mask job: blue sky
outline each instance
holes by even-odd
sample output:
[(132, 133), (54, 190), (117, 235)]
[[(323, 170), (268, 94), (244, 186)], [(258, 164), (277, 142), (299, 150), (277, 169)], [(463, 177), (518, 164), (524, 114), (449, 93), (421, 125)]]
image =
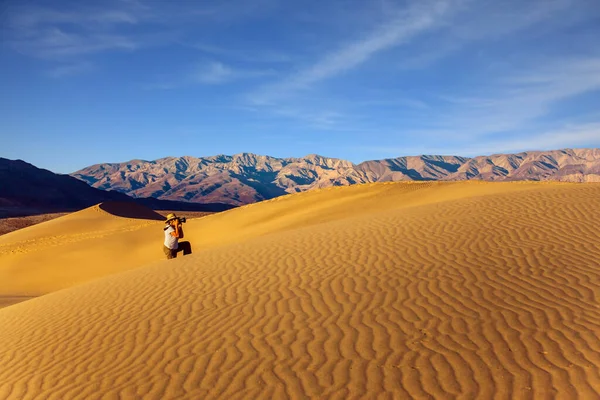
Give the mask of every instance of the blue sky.
[(291, 158), (312, 153), (358, 161), (421, 154), (483, 155), (504, 152), (572, 147), (600, 147), (600, 2), (596, 0), (455, 0), (287, 1), (261, 0), (181, 1), (135, 0), (73, 1), (5, 0), (0, 3), (0, 157), (19, 158), (56, 172), (68, 173), (92, 164), (185, 155), (202, 156), (248, 152)]

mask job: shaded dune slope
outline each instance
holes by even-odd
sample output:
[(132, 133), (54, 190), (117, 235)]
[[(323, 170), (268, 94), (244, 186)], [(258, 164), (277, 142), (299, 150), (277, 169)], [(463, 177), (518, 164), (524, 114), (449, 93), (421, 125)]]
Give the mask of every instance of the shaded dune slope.
[(99, 209), (108, 213), (109, 214), (125, 218), (143, 219), (152, 220), (164, 220), (162, 215), (148, 208), (132, 202), (118, 202), (113, 201), (109, 202), (105, 202), (98, 205)]
[[(358, 199), (336, 205), (337, 217), (328, 209), (296, 217), (305, 223), (294, 229), (274, 214), (270, 234), (265, 227), (254, 227), (256, 236), (207, 247), (191, 256), (114, 275), (0, 310), (0, 398), (207, 398), (483, 398), (598, 398), (600, 394), (600, 234), (600, 185), (558, 185), (492, 184), (492, 193), (478, 192), (477, 185), (462, 186), (471, 195), (443, 194), (450, 186), (435, 184), (430, 202), (416, 200), (411, 207), (393, 207), (413, 192), (394, 192), (394, 185), (366, 187), (353, 193), (370, 199), (368, 191), (381, 191), (369, 201), (382, 205), (354, 213)], [(204, 226), (221, 219), (241, 224), (244, 209), (204, 218)]]

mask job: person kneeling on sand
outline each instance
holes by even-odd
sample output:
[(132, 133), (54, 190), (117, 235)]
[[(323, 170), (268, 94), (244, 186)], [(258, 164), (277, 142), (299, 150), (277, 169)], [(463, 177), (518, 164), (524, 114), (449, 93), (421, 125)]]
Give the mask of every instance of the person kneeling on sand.
[(182, 220), (174, 214), (172, 213), (167, 215), (166, 224), (164, 231), (165, 237), (163, 249), (167, 259), (172, 259), (177, 257), (177, 253), (183, 251), (183, 255), (187, 255), (192, 253), (191, 249), (191, 245), (188, 241), (183, 242), (179, 242), (179, 239), (183, 238), (184, 234), (182, 224)]

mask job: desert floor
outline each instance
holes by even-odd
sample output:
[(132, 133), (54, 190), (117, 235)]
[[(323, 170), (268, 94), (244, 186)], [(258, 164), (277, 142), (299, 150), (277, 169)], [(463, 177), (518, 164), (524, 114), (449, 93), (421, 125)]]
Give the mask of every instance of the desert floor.
[(150, 210), (113, 204), (104, 204), (0, 236), (0, 307), (0, 358), (0, 399), (126, 398), (163, 399), (245, 398), (521, 399), (536, 398), (600, 398), (600, 184), (437, 182), (373, 184), (331, 188), (296, 194), (191, 220), (184, 225), (186, 239), (192, 243), (194, 255), (162, 261), (162, 217)]
[(46, 213), (48, 214), (30, 215), (32, 216), (14, 217), (0, 218), (0, 235), (1, 235), (20, 229), (63, 216), (68, 213)]

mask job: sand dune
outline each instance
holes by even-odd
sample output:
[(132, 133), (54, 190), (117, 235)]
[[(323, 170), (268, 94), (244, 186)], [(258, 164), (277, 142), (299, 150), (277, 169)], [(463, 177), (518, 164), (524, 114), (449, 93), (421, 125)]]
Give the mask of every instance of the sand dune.
[[(482, 398), (598, 398), (600, 394), (600, 185), (462, 182), (379, 184), (327, 189), (293, 195), (190, 221), (185, 228), (196, 254), (175, 260), (151, 262), (160, 259), (161, 222), (121, 218), (93, 208), (0, 237), (0, 295), (55, 292), (0, 310), (0, 398), (190, 398)], [(145, 267), (94, 279), (149, 262)], [(56, 291), (84, 281), (88, 283)]]
[(125, 270), (128, 263), (134, 268), (157, 259), (150, 254), (145, 254), (144, 241), (149, 238), (135, 234), (147, 227), (158, 228), (157, 239), (160, 243), (161, 228), (160, 215), (154, 216), (155, 220), (139, 218), (139, 213), (151, 216), (152, 211), (139, 206), (141, 210), (131, 218), (116, 217), (102, 208), (113, 209), (105, 204), (91, 207), (87, 209), (3, 235), (0, 239), (0, 296), (35, 296), (109, 274)]
[[(162, 222), (156, 221), (155, 213), (141, 206), (129, 205), (123, 208), (123, 203), (106, 203), (31, 227), (0, 236), (0, 296), (37, 296), (114, 273), (136, 268), (163, 258), (162, 245)], [(191, 240), (196, 252), (261, 236), (342, 219), (473, 196), (533, 189), (544, 190), (555, 186), (549, 184), (519, 183), (492, 185), (478, 182), (379, 184), (360, 185), (344, 188), (330, 188), (286, 196), (190, 221), (185, 226), (186, 238)], [(141, 215), (149, 216), (148, 220), (140, 219)]]

